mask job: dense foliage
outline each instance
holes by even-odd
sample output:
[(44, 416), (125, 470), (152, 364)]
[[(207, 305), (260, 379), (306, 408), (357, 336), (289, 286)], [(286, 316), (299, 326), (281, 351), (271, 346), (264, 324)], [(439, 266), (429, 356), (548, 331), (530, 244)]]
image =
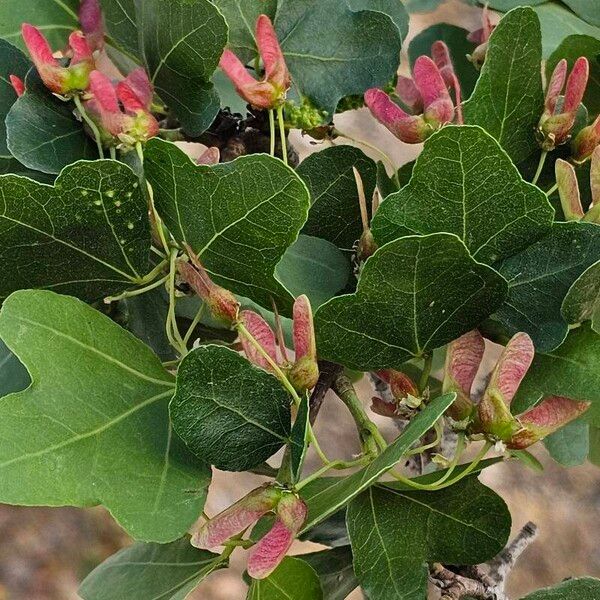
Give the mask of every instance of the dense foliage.
[[(358, 586), (370, 600), (505, 598), (505, 576), (535, 531), (528, 525), (507, 548), (512, 519), (503, 500), (476, 476), (503, 459), (541, 468), (528, 448), (542, 440), (551, 456), (564, 466), (600, 461), (600, 8), (597, 0), (490, 0), (481, 11), (481, 28), (470, 32), (443, 22), (421, 32), (405, 47), (410, 12), (433, 10), (442, 0), (30, 0), (2, 0), (0, 18), (0, 502), (21, 505), (103, 505), (136, 542), (92, 571), (79, 590), (83, 600), (183, 599), (236, 552), (247, 551), (248, 600), (341, 600)], [(336, 114), (364, 107), (403, 144), (423, 144), (418, 159), (397, 169), (386, 155), (337, 129)], [(329, 389), (355, 421), (360, 448), (353, 458), (325, 456), (313, 427)], [(203, 512), (213, 469), (261, 474), (265, 483), (216, 516)], [(582, 577), (531, 594), (527, 599), (599, 599), (600, 580)], [(316, 151), (300, 163), (288, 136), (293, 129), (313, 139)], [(329, 548), (314, 553), (289, 556), (295, 539), (316, 541)], [(371, 416), (373, 412), (393, 420), (400, 433), (386, 440)], [(369, 409), (354, 386), (364, 376), (376, 394)], [(323, 464), (314, 471), (304, 467), (309, 451)], [(398, 75), (402, 50), (410, 62)]]

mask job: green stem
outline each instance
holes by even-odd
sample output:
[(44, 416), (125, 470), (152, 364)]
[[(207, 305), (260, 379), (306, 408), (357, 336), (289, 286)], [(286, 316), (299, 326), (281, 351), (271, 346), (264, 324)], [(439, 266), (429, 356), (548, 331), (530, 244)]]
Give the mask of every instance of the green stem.
[(142, 285), (154, 281), (157, 275), (158, 275), (167, 267), (169, 263), (169, 259), (163, 259), (160, 263), (156, 265), (154, 269), (153, 269), (147, 274), (138, 280), (137, 284)]
[(269, 115), (270, 137), (270, 155), (274, 157), (275, 155), (275, 141), (276, 137), (275, 126), (275, 116), (274, 111), (275, 110), (271, 109), (268, 111)]
[(387, 443), (379, 431), (375, 423), (370, 420), (365, 411), (361, 402), (356, 393), (352, 382), (344, 375), (340, 375), (334, 382), (332, 388), (349, 410), (354, 420), (359, 433), (365, 454), (370, 455), (376, 454), (387, 447)]
[(331, 462), (325, 454), (319, 445), (318, 441), (311, 424), (309, 424), (308, 437), (309, 435), (309, 442), (313, 447), (316, 453), (324, 464), (327, 464)]
[(369, 461), (369, 458), (364, 456), (352, 461), (336, 460), (325, 465), (304, 479), (294, 486), (297, 492), (298, 491), (330, 470), (334, 469), (338, 470), (342, 470), (364, 465)]
[(141, 167), (141, 177), (140, 177), (142, 185), (145, 185), (148, 193), (148, 200), (156, 231), (164, 250), (166, 256), (170, 256), (170, 247), (166, 239), (162, 221), (156, 209), (154, 201), (153, 189), (146, 179), (144, 167), (144, 157), (143, 148), (141, 142), (136, 142), (136, 152), (140, 161)]
[(153, 252), (162, 259), (166, 258), (164, 252), (155, 247), (156, 246), (151, 246), (150, 250)]
[(144, 294), (154, 289), (159, 287), (166, 282), (169, 277), (168, 274), (163, 277), (159, 279), (154, 281), (150, 284), (140, 288), (134, 289), (136, 290), (126, 291), (119, 295), (106, 297), (104, 300), (104, 304), (110, 304), (114, 302)]
[(434, 426), (436, 433), (435, 439), (431, 442), (422, 446), (413, 449), (405, 453), (405, 456), (412, 456), (420, 454), (436, 446), (441, 442), (442, 436), (442, 428), (437, 420)]
[(533, 179), (531, 183), (535, 185), (538, 181), (543, 169), (548, 153), (548, 151), (542, 151), (536, 172)]
[(465, 434), (462, 432), (458, 434), (457, 444), (453, 459), (450, 463), (444, 475), (435, 482), (436, 486), (438, 486), (446, 481), (451, 476), (464, 452), (466, 446), (465, 441)]
[(424, 357), (424, 366), (421, 375), (419, 383), (419, 391), (423, 394), (428, 385), (428, 382), (432, 367), (433, 359), (433, 354), (431, 353)]
[(116, 152), (116, 148), (113, 146), (112, 145), (109, 149), (110, 157), (112, 160), (116, 160), (117, 159)]
[(86, 123), (90, 129), (94, 136), (97, 145), (98, 153), (101, 159), (105, 158), (104, 157), (104, 153), (102, 145), (100, 133), (96, 125), (87, 113), (78, 95), (74, 95), (73, 98), (76, 106), (82, 118)]
[(277, 109), (277, 113), (279, 125), (281, 141), (282, 151), (282, 158), (285, 165), (288, 165), (287, 150), (286, 135), (285, 128), (283, 110), (283, 106), (279, 106)]
[(546, 192), (546, 196), (549, 197), (558, 189), (558, 183), (556, 183)]
[(169, 295), (169, 304), (166, 325), (166, 334), (169, 341), (173, 348), (177, 350), (183, 357), (186, 353), (186, 349), (183, 343), (183, 340), (177, 326), (175, 312), (176, 301), (175, 286), (176, 262), (178, 252), (175, 248), (170, 251), (170, 263), (168, 279)]
[(413, 480), (394, 472), (389, 472), (393, 477), (402, 483), (417, 490), (436, 491), (451, 486), (470, 474), (479, 464), (483, 459), (493, 444), (491, 442), (487, 441), (468, 467), (457, 476), (449, 481), (443, 476), (440, 480), (430, 484), (421, 484)]
[(204, 312), (206, 306), (204, 301), (199, 308), (194, 318), (183, 339), (184, 346), (187, 349), (188, 344), (193, 332), (200, 321)]

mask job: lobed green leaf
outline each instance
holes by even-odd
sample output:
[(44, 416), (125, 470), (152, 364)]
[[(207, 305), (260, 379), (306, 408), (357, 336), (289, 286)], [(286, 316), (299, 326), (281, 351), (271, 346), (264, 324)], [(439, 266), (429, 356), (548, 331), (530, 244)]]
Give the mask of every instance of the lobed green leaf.
[(381, 245), (405, 235), (444, 232), (453, 233), (462, 239), (474, 259), (489, 264), (517, 253), (550, 231), (554, 212), (545, 195), (539, 188), (524, 181), (518, 171), (502, 148), (492, 137), (478, 126), (444, 127), (428, 139), (416, 163), (409, 183), (398, 192), (388, 197), (373, 219), (372, 230), (377, 243)]
[(294, 297), (274, 276), (275, 268), (288, 248), (295, 242), (308, 214), (309, 196), (305, 186), (299, 177), (279, 160), (266, 155), (243, 156), (231, 162), (212, 166), (198, 166), (181, 150), (171, 143), (154, 138), (146, 145), (145, 160), (146, 175), (153, 188), (157, 209), (169, 229), (178, 241), (190, 244), (216, 282), (235, 293), (250, 298), (270, 310), (273, 299), (283, 314), (290, 315)]
[(317, 340), (320, 356), (358, 370), (372, 370), (384, 368), (397, 368), (412, 357), (422, 355), (453, 340), (475, 327), (503, 303), (507, 288), (506, 281), (491, 268), (474, 260), (461, 240), (453, 234), (438, 233), (425, 236), (409, 236), (390, 242), (380, 248), (364, 265), (356, 293), (332, 299), (318, 309), (315, 316)]
[(103, 504), (132, 537), (145, 541), (168, 542), (181, 537), (197, 518), (203, 506), (211, 472), (187, 452), (183, 444), (172, 431), (168, 416), (168, 402), (174, 392), (174, 382), (150, 349), (107, 317), (76, 299), (41, 290), (17, 291), (6, 300), (0, 313), (0, 337), (28, 369), (32, 382), (27, 390), (5, 397), (0, 404), (0, 501), (11, 504), (62, 506), (86, 506)]

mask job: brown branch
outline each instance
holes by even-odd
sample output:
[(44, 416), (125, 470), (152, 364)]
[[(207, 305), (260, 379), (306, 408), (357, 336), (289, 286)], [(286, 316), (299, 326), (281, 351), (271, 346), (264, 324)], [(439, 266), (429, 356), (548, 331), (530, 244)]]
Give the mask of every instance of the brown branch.
[(450, 570), (438, 563), (434, 563), (430, 569), (430, 576), (436, 586), (442, 590), (441, 596), (441, 600), (457, 600), (469, 596), (481, 600), (495, 600), (495, 594), (487, 588), (485, 584), (480, 581), (459, 575)]
[(335, 363), (318, 360), (319, 368), (319, 378), (312, 392), (309, 402), (310, 411), (309, 416), (311, 424), (314, 424), (323, 402), (326, 395), (335, 380), (343, 371), (343, 367)]
[(480, 600), (508, 600), (504, 590), (507, 578), (519, 557), (535, 538), (537, 533), (537, 526), (529, 521), (519, 533), (502, 552), (489, 562), (480, 565), (460, 567), (454, 571), (438, 563), (434, 563), (430, 568), (430, 579), (441, 591), (441, 600), (459, 600), (465, 597), (470, 597)]

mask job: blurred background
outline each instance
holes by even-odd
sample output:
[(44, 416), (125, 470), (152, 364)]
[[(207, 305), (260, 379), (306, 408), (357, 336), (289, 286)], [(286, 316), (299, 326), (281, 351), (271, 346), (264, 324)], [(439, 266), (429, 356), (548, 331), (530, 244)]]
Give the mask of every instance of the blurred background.
[[(513, 534), (530, 520), (537, 524), (540, 532), (536, 542), (527, 549), (511, 576), (509, 590), (511, 598), (518, 598), (530, 591), (558, 582), (567, 577), (584, 575), (600, 577), (600, 469), (588, 464), (567, 469), (554, 464), (541, 445), (534, 451), (545, 467), (544, 473), (534, 472), (515, 462), (496, 465), (483, 473), (482, 481), (498, 492), (507, 502), (513, 518)], [(77, 585), (95, 566), (131, 541), (104, 509), (46, 508), (0, 506), (0, 600), (77, 600)], [(352, 136), (376, 145), (390, 155), (398, 166), (413, 160), (420, 150), (420, 146), (408, 146), (396, 140), (364, 110), (343, 114), (335, 120), (338, 128)], [(335, 397), (329, 395), (317, 423), (317, 433), (324, 449), (330, 455), (349, 457), (358, 449), (352, 422)], [(230, 570), (214, 573), (189, 600), (243, 600), (247, 592), (240, 576), (244, 568), (244, 552), (235, 552)], [(410, 39), (431, 24), (444, 21), (473, 31), (481, 26), (481, 9), (470, 7), (455, 0), (448, 0), (432, 13), (411, 15)], [(261, 478), (244, 474), (230, 475), (215, 471), (206, 510), (212, 516), (261, 483)], [(318, 149), (308, 138), (293, 134), (292, 141), (301, 158)], [(298, 543), (295, 553), (314, 551), (320, 546)], [(371, 397), (370, 386), (364, 381), (359, 388), (366, 403)], [(383, 422), (389, 436), (393, 438), (394, 428)], [(365, 152), (378, 159), (367, 147), (361, 147)], [(403, 56), (403, 72), (409, 61)], [(360, 593), (354, 593), (352, 600), (361, 598)]]

